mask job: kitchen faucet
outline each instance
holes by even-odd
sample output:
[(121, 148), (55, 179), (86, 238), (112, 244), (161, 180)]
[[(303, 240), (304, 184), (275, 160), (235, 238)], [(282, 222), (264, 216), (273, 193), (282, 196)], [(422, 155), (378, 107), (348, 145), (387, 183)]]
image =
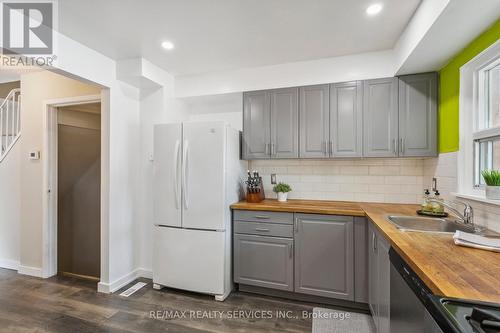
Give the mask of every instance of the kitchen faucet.
[(450, 204), (452, 203), (447, 203), (447, 202), (430, 198), (426, 201), (430, 202), (434, 202), (440, 204), (441, 204), (447, 208), (451, 211), (459, 218), (463, 221), (464, 224), (474, 227), (473, 216), (473, 209), (468, 203), (460, 201), (452, 201), (455, 203), (462, 204), (464, 207), (464, 211), (465, 212), (461, 213)]

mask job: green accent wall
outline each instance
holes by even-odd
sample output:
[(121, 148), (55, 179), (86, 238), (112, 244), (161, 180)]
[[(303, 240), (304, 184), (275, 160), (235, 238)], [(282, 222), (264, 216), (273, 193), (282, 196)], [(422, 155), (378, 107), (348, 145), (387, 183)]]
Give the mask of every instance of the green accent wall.
[(500, 18), (490, 27), (467, 46), (458, 54), (454, 56), (448, 64), (440, 70), (440, 82), (439, 86), (440, 90), (439, 105), (439, 153), (459, 151), (459, 87), (460, 77), (459, 73), (460, 67), (466, 63), (495, 42), (500, 38)]

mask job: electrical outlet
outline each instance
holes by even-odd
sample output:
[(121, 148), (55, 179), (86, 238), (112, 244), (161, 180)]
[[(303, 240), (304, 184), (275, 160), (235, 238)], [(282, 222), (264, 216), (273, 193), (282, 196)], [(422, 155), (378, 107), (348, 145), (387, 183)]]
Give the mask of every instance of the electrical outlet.
[(273, 184), (273, 185), (277, 183), (276, 180), (276, 174), (271, 174), (271, 184)]

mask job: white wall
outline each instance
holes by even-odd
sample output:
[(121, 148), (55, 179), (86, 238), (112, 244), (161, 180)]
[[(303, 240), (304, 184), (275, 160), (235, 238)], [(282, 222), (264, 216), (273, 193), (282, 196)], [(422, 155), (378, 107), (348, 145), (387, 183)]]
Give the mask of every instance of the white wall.
[(175, 82), (175, 97), (184, 97), (230, 93), (254, 90), (286, 87), (367, 79), (393, 76), (396, 70), (394, 54), (391, 49), (387, 51), (373, 52), (339, 57), (274, 65), (240, 69), (231, 71), (220, 72), (196, 75), (177, 76)]
[(230, 124), (230, 126), (241, 131), (243, 124), (243, 114), (242, 110), (243, 106), (243, 95), (241, 92), (235, 93), (215, 95), (191, 97), (182, 99), (185, 104), (185, 109), (189, 116), (189, 121), (225, 121)]
[[(21, 124), (20, 152), (19, 167), (21, 176), (20, 181), (20, 271), (35, 274), (38, 270), (41, 276), (43, 246), (42, 231), (43, 212), (42, 197), (44, 190), (42, 181), (43, 175), (43, 161), (46, 157), (43, 147), (43, 101), (51, 99), (69, 97), (100, 94), (100, 88), (86, 84), (46, 71), (25, 74), (21, 75), (21, 91), (22, 95)], [(41, 151), (41, 160), (28, 160), (29, 151)]]
[(17, 270), (19, 262), (19, 253), (20, 249), (19, 242), (20, 216), (21, 193), (19, 184), (20, 182), (20, 144), (19, 140), (6, 157), (0, 164), (0, 257), (0, 267), (13, 269)]

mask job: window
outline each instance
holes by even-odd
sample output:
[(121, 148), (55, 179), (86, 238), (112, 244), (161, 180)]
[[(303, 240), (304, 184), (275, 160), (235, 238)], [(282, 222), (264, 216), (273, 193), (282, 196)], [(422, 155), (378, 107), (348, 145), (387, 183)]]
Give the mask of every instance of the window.
[(500, 170), (500, 61), (494, 61), (494, 62), (479, 70), (478, 75), (479, 79), (477, 83), (478, 99), (477, 108), (475, 109), (476, 117), (476, 130), (473, 134), (474, 158), (474, 187), (480, 187), (485, 184), (480, 171), (493, 169)]
[(460, 148), (457, 159), (457, 179), (458, 187), (456, 196), (485, 201), (484, 188), (484, 181), (481, 175), (481, 170), (494, 169), (500, 170), (500, 41), (499, 40), (460, 68)]

